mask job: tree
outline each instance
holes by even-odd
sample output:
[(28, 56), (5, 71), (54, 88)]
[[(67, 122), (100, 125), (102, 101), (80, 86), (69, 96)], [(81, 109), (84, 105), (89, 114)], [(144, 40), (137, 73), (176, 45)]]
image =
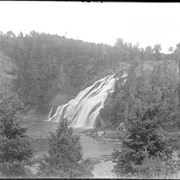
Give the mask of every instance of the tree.
[(171, 54), (173, 51), (173, 47), (169, 47), (168, 50)]
[(172, 159), (172, 155), (174, 150), (177, 143), (177, 138), (176, 140), (169, 136), (162, 130), (161, 125), (161, 121), (159, 121), (159, 115), (162, 113), (161, 104), (155, 104), (147, 105), (143, 103), (140, 103), (136, 101), (133, 107), (128, 113), (126, 128), (126, 134), (122, 140), (122, 144), (121, 151), (114, 151), (113, 156), (117, 163), (114, 168), (115, 173), (119, 176), (133, 176), (140, 177), (142, 176), (147, 177), (151, 177), (165, 175), (171, 175), (174, 170), (174, 163)]
[(73, 132), (72, 128), (68, 127), (68, 124), (66, 119), (62, 119), (55, 133), (51, 133), (49, 140), (49, 146), (48, 155), (47, 155), (42, 159), (40, 169), (40, 173), (39, 171), (40, 176), (57, 177), (66, 177), (70, 178), (81, 177), (92, 176), (88, 161), (82, 161), (81, 146), (80, 147), (79, 137), (73, 134)]
[[(172, 157), (173, 150), (177, 149), (178, 139), (175, 138), (168, 135), (167, 131), (176, 129), (179, 122), (178, 115), (178, 104), (177, 91), (178, 75), (174, 68), (172, 61), (168, 67), (165, 61), (164, 63), (153, 67), (154, 69), (149, 77), (144, 74), (139, 77), (135, 77), (134, 73), (130, 74), (124, 88), (129, 95), (124, 102), (126, 109), (122, 112), (126, 118), (126, 132), (122, 141), (121, 152), (117, 151), (112, 154), (117, 163), (114, 169), (117, 175), (128, 176), (126, 175), (135, 176), (151, 176), (149, 177), (164, 175), (169, 175), (179, 168), (178, 166), (174, 169), (174, 164)], [(135, 67), (135, 73), (139, 68), (139, 66)]]
[[(89, 65), (89, 60), (87, 56), (79, 56), (77, 57), (72, 59), (68, 59), (64, 67), (64, 69), (67, 75), (66, 74), (66, 78), (67, 76), (65, 84), (66, 86), (66, 90), (72, 94), (74, 93), (76, 95), (87, 82), (90, 78), (88, 76), (90, 73), (88, 69)], [(70, 87), (72, 88), (69, 88)]]
[[(1, 52), (14, 61), (12, 61), (17, 68), (13, 70), (13, 78), (16, 74), (17, 77), (14, 84), (15, 92), (21, 87), (21, 91), (19, 94), (19, 98), (24, 104), (26, 106), (33, 108), (40, 113), (44, 113), (48, 107), (49, 101), (55, 97), (59, 93), (65, 93), (71, 96), (75, 96), (82, 89), (96, 80), (118, 71), (121, 65), (121, 62), (127, 62), (132, 63), (137, 59), (141, 60), (142, 59), (146, 60), (152, 59), (156, 59), (156, 55), (152, 52), (152, 48), (146, 51), (141, 50), (138, 45), (133, 45), (122, 40), (123, 39), (118, 39), (114, 46), (110, 46), (103, 44), (98, 44), (69, 39), (56, 35), (52, 35), (44, 33), (38, 33), (32, 30), (30, 33), (25, 35), (21, 33), (16, 36), (12, 32), (4, 33), (0, 32), (0, 46)], [(62, 80), (60, 89), (59, 86), (59, 80)], [(162, 59), (161, 55), (158, 60)], [(65, 76), (65, 81), (63, 80)]]
[(114, 91), (110, 97), (108, 97), (104, 106), (100, 111), (100, 116), (103, 120), (103, 123), (104, 121), (106, 127), (116, 129), (120, 123), (124, 122), (125, 120), (124, 114), (125, 108), (125, 101), (127, 101), (128, 97), (128, 95), (126, 91), (124, 91), (124, 88), (119, 84), (121, 84), (121, 80), (120, 80), (116, 82), (114, 87)]
[[(17, 109), (12, 108), (11, 103), (14, 96), (12, 96), (5, 99), (1, 99), (0, 102), (0, 172), (1, 172), (3, 176), (16, 176), (21, 177), (27, 175), (27, 170), (25, 167), (28, 163), (33, 154), (32, 148), (31, 145), (30, 140), (26, 133), (27, 129), (22, 127), (21, 126), (16, 116)], [(1, 95), (3, 94), (2, 92)]]
[(16, 76), (12, 75), (14, 69), (16, 69), (16, 67), (14, 63), (12, 63), (12, 61), (6, 56), (4, 56), (1, 52), (0, 55), (0, 91), (5, 91), (8, 95), (12, 94), (13, 85), (13, 81), (16, 79)]
[(145, 49), (144, 54), (144, 59), (147, 60), (153, 60), (154, 59), (153, 54), (153, 48), (151, 46), (147, 46)]
[(156, 59), (157, 60), (161, 60), (162, 57), (161, 52), (162, 48), (160, 44), (156, 44), (155, 46), (154, 44), (153, 52), (154, 50), (154, 55)]

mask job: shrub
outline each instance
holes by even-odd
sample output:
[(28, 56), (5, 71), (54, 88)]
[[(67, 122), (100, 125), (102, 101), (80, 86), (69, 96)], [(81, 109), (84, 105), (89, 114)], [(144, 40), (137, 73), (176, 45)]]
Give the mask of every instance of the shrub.
[(137, 171), (136, 176), (140, 177), (149, 178), (170, 178), (180, 170), (179, 162), (176, 160), (171, 159), (166, 156), (161, 156), (163, 157), (153, 157), (149, 158), (147, 157), (143, 160), (142, 165), (135, 165), (134, 167), (136, 170)]

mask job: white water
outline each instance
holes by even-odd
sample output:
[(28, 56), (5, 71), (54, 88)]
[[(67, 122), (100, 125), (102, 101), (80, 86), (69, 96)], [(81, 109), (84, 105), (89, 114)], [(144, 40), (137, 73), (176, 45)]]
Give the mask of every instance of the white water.
[(48, 120), (50, 118), (52, 113), (53, 107), (50, 109), (50, 111), (48, 115)]
[[(114, 91), (114, 87), (116, 80), (115, 75), (111, 75), (97, 81), (91, 86), (82, 91), (77, 95), (75, 99), (73, 99), (66, 104), (59, 106), (56, 111), (54, 115), (51, 117), (50, 116), (52, 112), (52, 108), (49, 114), (49, 121), (59, 121), (61, 117), (68, 118), (66, 119), (70, 122), (70, 126), (74, 127), (75, 128), (94, 128), (95, 122), (101, 108), (103, 108), (105, 100), (106, 100), (107, 96), (113, 92)], [(124, 78), (128, 75), (124, 72), (121, 78)]]

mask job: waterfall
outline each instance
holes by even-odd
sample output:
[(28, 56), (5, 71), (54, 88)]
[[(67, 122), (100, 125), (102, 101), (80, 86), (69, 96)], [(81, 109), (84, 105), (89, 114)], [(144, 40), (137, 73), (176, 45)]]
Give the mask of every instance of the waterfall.
[(48, 120), (50, 118), (52, 113), (53, 107), (50, 109), (50, 111), (48, 115)]
[[(116, 80), (115, 75), (111, 75), (97, 81), (91, 86), (82, 91), (77, 95), (75, 99), (73, 99), (66, 104), (59, 106), (53, 116), (49, 117), (48, 121), (53, 121), (58, 122), (62, 117), (66, 118), (70, 122), (70, 126), (71, 126), (75, 128), (94, 128), (95, 122), (101, 108), (103, 108), (105, 100), (106, 100), (107, 96), (113, 92), (114, 91), (114, 87)], [(124, 78), (128, 75), (124, 72), (121, 78)]]

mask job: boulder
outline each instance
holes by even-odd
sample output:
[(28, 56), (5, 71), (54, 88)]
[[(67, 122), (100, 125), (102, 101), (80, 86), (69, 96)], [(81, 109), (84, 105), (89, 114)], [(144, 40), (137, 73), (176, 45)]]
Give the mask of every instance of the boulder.
[(97, 136), (100, 137), (106, 133), (103, 131), (99, 131), (98, 133), (97, 131)]
[(124, 123), (120, 123), (118, 127), (117, 126), (116, 131), (121, 131), (125, 132), (126, 131), (125, 127), (125, 123), (123, 122)]

